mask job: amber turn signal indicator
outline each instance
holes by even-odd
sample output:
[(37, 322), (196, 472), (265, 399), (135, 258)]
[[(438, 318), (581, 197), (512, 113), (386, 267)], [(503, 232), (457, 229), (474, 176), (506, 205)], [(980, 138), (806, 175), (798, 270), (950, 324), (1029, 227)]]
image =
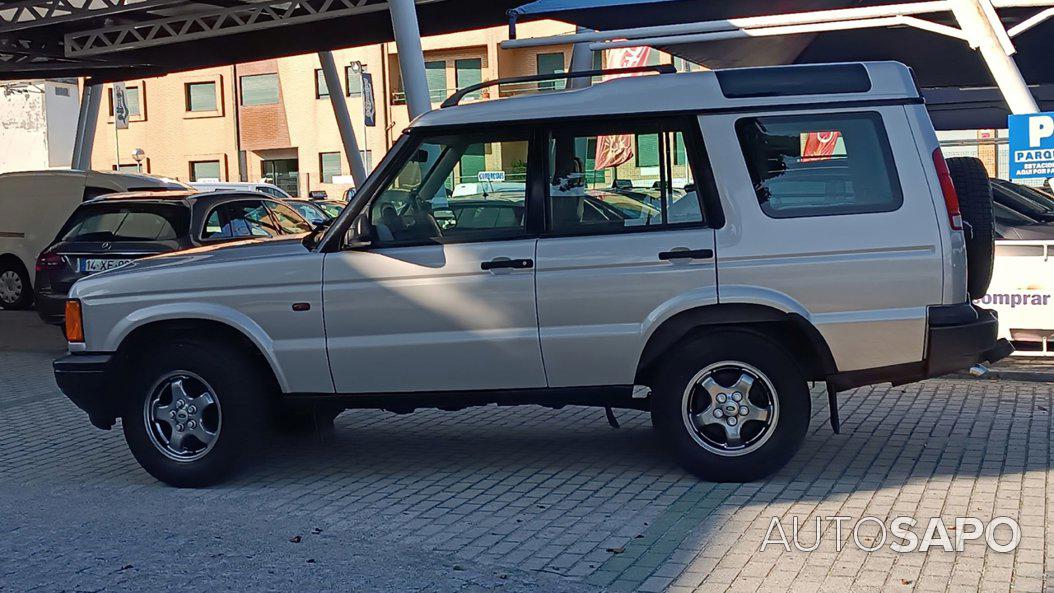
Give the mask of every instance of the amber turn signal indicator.
[(65, 308), (65, 334), (68, 342), (84, 342), (84, 337), (83, 324), (81, 312), (81, 304), (79, 300), (71, 299), (66, 301)]

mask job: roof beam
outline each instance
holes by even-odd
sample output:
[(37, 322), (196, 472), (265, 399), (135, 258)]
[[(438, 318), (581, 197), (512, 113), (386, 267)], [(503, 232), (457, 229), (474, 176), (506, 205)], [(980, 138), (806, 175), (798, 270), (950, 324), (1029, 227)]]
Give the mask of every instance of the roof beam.
[(111, 16), (136, 11), (140, 11), (177, 4), (183, 4), (187, 0), (24, 0), (0, 5), (0, 33), (5, 33), (50, 25), (56, 23)]
[[(388, 2), (384, 0), (267, 0), (214, 11), (105, 27), (65, 34), (66, 56), (79, 57), (106, 54), (129, 50), (183, 42), (197, 39), (212, 38), (292, 25), (298, 25), (327, 19), (388, 10)], [(417, 5), (440, 0), (417, 0)]]

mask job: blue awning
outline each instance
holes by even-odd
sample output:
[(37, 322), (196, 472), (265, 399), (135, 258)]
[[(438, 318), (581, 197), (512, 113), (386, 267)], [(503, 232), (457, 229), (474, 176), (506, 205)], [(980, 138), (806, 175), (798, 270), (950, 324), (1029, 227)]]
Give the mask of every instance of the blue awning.
[[(979, 54), (961, 40), (911, 28), (878, 28), (662, 46), (658, 49), (711, 68), (875, 60), (897, 60), (912, 67), (923, 87), (988, 87), (995, 85)], [(510, 19), (519, 20), (550, 18), (597, 30), (616, 29), (823, 10), (890, 3), (877, 1), (815, 0), (747, 0), (731, 2), (695, 0), (536, 0), (509, 11)], [(1014, 58), (1029, 84), (1054, 84), (1054, 60), (1049, 59), (1049, 40), (1054, 38), (1054, 20), (1048, 20), (1013, 39), (1018, 51)], [(1003, 9), (999, 13), (1008, 27), (1035, 13), (1038, 9)], [(923, 17), (944, 24), (952, 24), (950, 12)]]

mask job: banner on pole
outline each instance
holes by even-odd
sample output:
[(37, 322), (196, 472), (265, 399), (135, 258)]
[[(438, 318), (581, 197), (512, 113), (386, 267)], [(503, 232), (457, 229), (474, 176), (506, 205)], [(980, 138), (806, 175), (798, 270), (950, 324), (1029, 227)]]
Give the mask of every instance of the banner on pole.
[(365, 124), (368, 127), (374, 127), (376, 124), (376, 105), (374, 97), (374, 93), (372, 76), (369, 72), (361, 71), (363, 104)]
[(113, 84), (113, 110), (115, 125), (117, 129), (127, 129), (129, 120), (129, 112), (127, 104), (127, 94), (126, 83), (121, 82)]

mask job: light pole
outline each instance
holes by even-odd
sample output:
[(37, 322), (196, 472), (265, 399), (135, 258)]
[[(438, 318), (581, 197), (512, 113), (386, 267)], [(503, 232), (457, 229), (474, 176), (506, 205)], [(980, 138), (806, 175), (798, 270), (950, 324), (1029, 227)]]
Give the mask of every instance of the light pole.
[(131, 155), (137, 166), (137, 172), (142, 174), (142, 162), (145, 157), (145, 152), (142, 148), (137, 148), (133, 150)]

